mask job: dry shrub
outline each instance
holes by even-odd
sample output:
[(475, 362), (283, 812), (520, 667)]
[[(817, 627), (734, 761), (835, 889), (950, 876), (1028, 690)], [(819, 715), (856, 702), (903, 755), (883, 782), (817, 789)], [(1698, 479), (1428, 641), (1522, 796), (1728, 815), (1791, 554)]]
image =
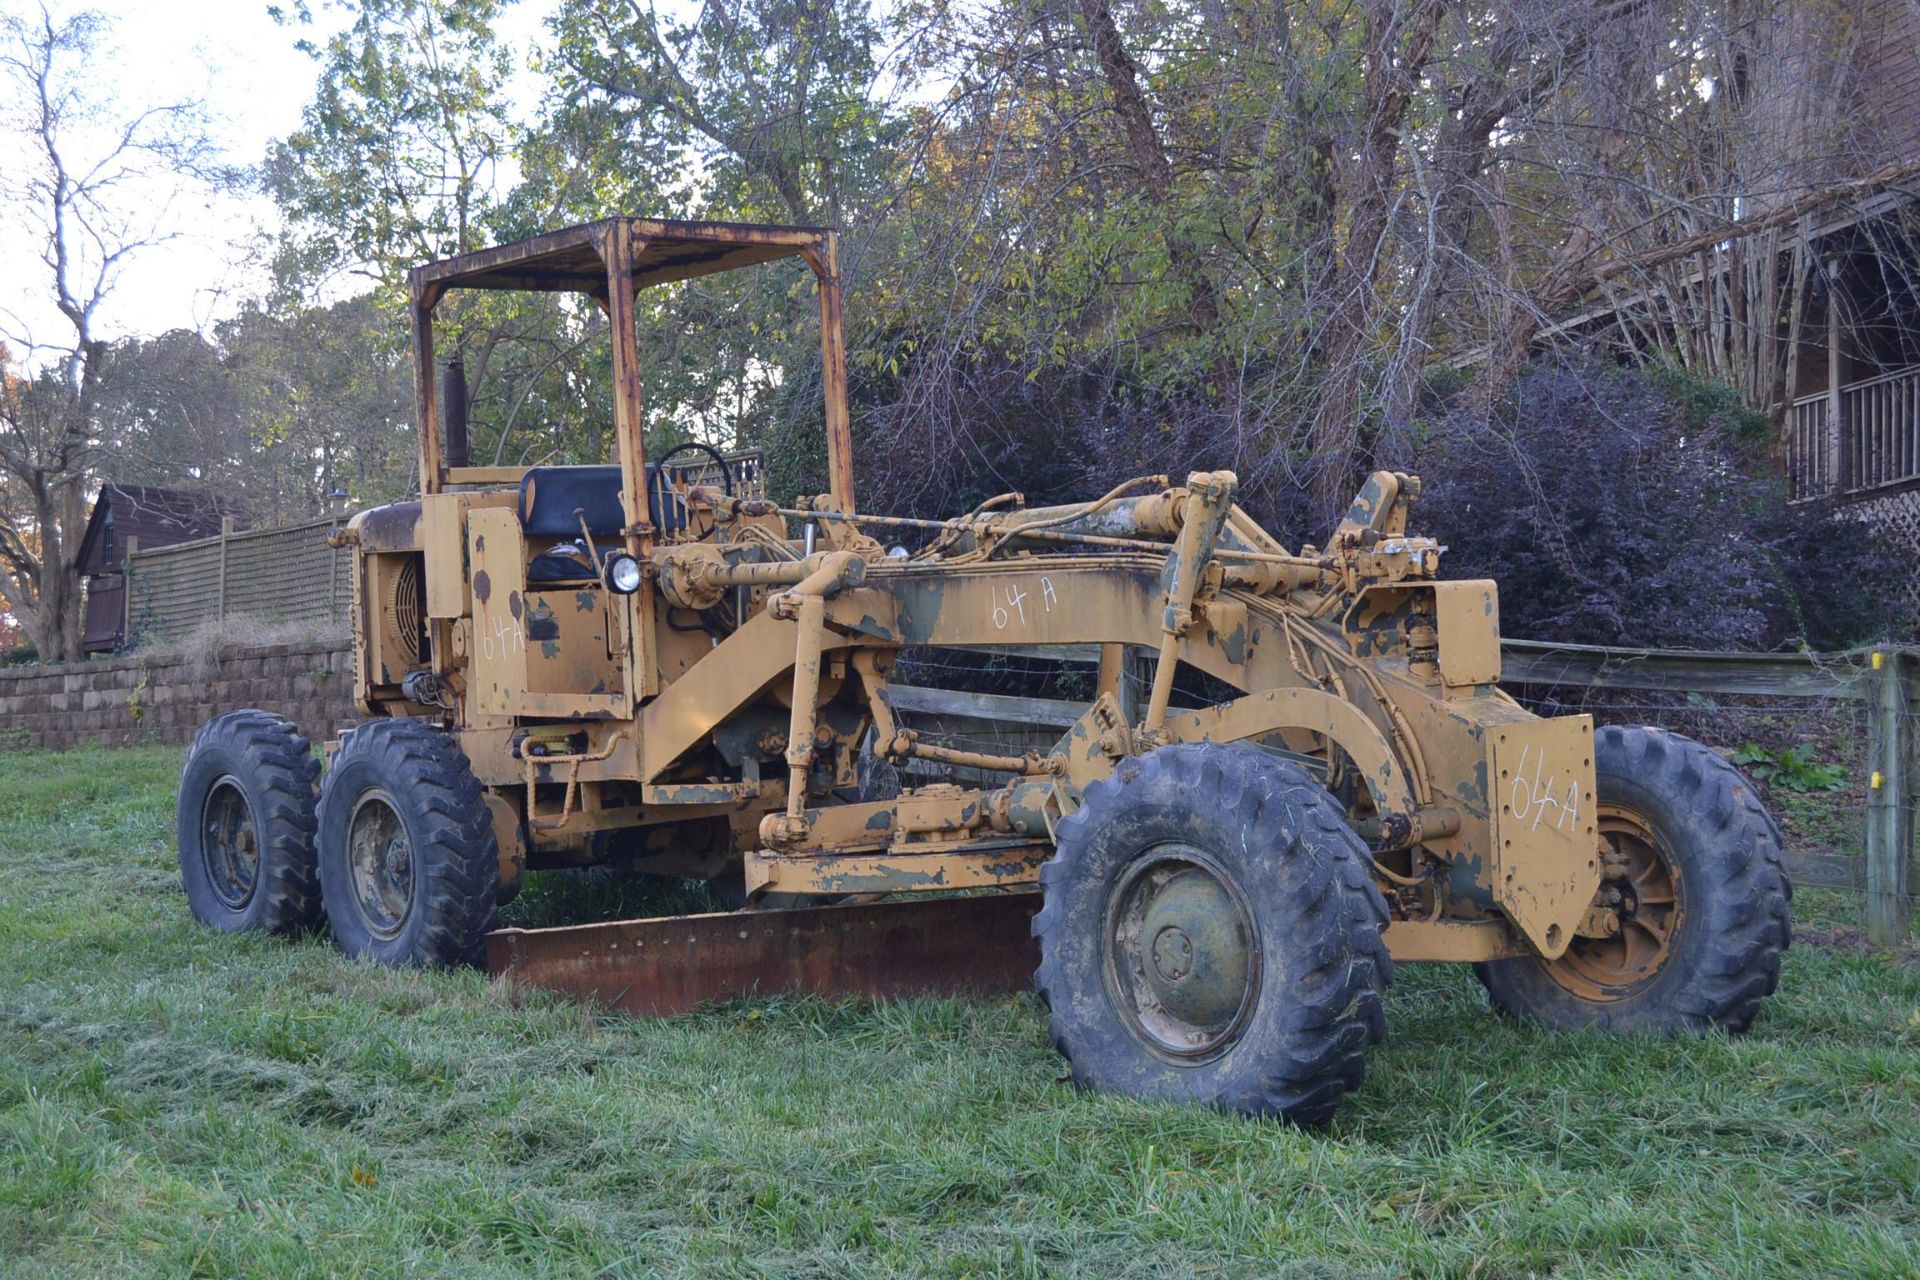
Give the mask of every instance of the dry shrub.
[(277, 645), (330, 643), (345, 646), (351, 637), (347, 627), (341, 622), (286, 622), (234, 616), (221, 619), (208, 619), (181, 636), (137, 647), (137, 655), (150, 661), (186, 658), (189, 673), (196, 678), (209, 677), (223, 658), (256, 649)]

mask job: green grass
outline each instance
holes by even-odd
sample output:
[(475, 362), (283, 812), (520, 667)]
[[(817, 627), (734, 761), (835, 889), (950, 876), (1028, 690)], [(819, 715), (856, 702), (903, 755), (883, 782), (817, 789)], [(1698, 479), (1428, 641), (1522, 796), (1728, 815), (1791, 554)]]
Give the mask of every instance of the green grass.
[(193, 925), (177, 888), (169, 835), (177, 751), (0, 755), (0, 1275), (275, 1275), (1158, 1276), (1916, 1276), (1920, 1257), (1920, 968), (1896, 958), (1803, 946), (1790, 953), (1783, 987), (1748, 1038), (1671, 1041), (1539, 1033), (1498, 1022), (1464, 970), (1407, 966), (1389, 998), (1393, 1033), (1334, 1127), (1323, 1133), (1078, 1092), (1064, 1083), (1031, 998), (877, 1006), (793, 1000), (737, 1004), (670, 1022), (610, 1018), (548, 995), (491, 987), (481, 975), (382, 971), (345, 961), (325, 945), (217, 935)]

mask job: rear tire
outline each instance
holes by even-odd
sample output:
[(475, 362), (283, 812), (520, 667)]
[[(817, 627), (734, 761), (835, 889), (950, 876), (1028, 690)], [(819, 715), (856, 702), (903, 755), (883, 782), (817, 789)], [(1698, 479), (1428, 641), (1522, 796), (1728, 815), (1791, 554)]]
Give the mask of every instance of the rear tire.
[(498, 851), (490, 813), (466, 757), (448, 735), (415, 719), (394, 718), (364, 723), (345, 734), (322, 784), (319, 805), (319, 872), (328, 921), (340, 949), (390, 965), (450, 966), (471, 963), (480, 955), (499, 897)]
[(291, 721), (261, 710), (239, 710), (220, 715), (199, 730), (185, 760), (177, 800), (176, 833), (183, 887), (194, 917), (223, 932), (261, 931), (291, 936), (321, 922), (315, 851), (315, 793), (319, 767), (308, 742)]
[(1381, 996), (1394, 968), (1383, 941), (1387, 905), (1371, 880), (1367, 850), (1329, 794), (1299, 767), (1245, 744), (1180, 744), (1120, 764), (1112, 777), (1087, 787), (1080, 809), (1058, 825), (1056, 854), (1040, 872), (1045, 904), (1032, 925), (1042, 953), (1035, 985), (1050, 1011), (1050, 1036), (1081, 1086), (1320, 1125), (1364, 1078), (1364, 1051), (1385, 1034)]
[(1531, 956), (1475, 966), (1495, 1008), (1511, 1016), (1560, 1028), (1601, 1026), (1622, 1030), (1662, 1032), (1745, 1031), (1778, 983), (1781, 957), (1790, 942), (1790, 882), (1785, 872), (1779, 830), (1760, 803), (1754, 785), (1717, 754), (1692, 740), (1654, 728), (1615, 726), (1594, 735), (1600, 829), (1608, 842), (1611, 873), (1603, 882), (1602, 894), (1618, 895), (1616, 935), (1577, 938), (1558, 961)]

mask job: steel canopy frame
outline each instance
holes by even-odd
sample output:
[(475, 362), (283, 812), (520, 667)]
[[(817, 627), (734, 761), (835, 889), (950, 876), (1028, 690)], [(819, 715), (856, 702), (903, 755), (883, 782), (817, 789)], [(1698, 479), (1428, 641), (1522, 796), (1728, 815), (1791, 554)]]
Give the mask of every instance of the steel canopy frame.
[(801, 257), (815, 274), (819, 301), (830, 495), (840, 511), (854, 511), (850, 426), (835, 232), (827, 228), (615, 217), (426, 264), (409, 272), (410, 315), (415, 356), (414, 376), (422, 494), (440, 492), (448, 483), (461, 483), (442, 462), (433, 316), (438, 303), (454, 289), (576, 292), (593, 297), (607, 313), (613, 334), (615, 428), (628, 520), (628, 549), (643, 555), (654, 532), (646, 520), (641, 384), (635, 325), (636, 290), (791, 257)]

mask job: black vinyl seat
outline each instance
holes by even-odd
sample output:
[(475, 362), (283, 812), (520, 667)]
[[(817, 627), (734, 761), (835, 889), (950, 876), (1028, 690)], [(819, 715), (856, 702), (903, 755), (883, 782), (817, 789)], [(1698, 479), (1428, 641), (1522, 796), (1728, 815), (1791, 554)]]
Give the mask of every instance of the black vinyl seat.
[(582, 512), (589, 531), (596, 537), (618, 537), (626, 523), (620, 497), (621, 469), (615, 465), (553, 466), (529, 468), (520, 484), (518, 512), (524, 534), (532, 536), (571, 537), (581, 533), (581, 517), (575, 512)]
[[(627, 524), (620, 496), (621, 468), (615, 465), (531, 467), (524, 475), (519, 490), (518, 513), (523, 532), (527, 536), (579, 539), (582, 516), (593, 538), (618, 539)], [(676, 533), (686, 525), (685, 507), (671, 496), (667, 479), (651, 464), (646, 468), (649, 520), (664, 533)], [(553, 555), (540, 555), (529, 565), (528, 582), (556, 581), (598, 576), (591, 566), (568, 563)]]

